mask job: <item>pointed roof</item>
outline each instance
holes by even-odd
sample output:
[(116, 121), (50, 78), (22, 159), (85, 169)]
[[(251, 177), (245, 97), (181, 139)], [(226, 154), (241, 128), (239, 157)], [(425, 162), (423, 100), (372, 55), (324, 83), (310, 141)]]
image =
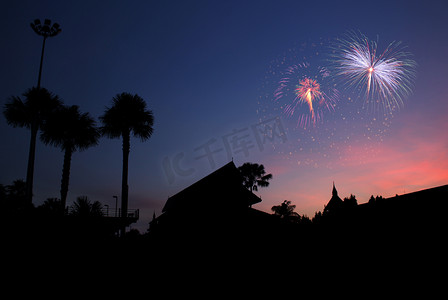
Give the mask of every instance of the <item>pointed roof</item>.
[(335, 187), (334, 181), (333, 183), (332, 196), (327, 205), (326, 205), (324, 209), (324, 213), (333, 212), (337, 210), (343, 205), (343, 201), (338, 195), (338, 193)]
[(219, 209), (223, 207), (247, 207), (256, 203), (261, 202), (260, 198), (245, 188), (242, 183), (242, 178), (240, 172), (235, 165), (232, 161), (191, 185), (173, 196), (169, 197), (164, 206), (162, 212), (177, 210), (190, 211)]
[(334, 197), (338, 197), (338, 193), (335, 187), (334, 181), (333, 180), (333, 185), (332, 196)]

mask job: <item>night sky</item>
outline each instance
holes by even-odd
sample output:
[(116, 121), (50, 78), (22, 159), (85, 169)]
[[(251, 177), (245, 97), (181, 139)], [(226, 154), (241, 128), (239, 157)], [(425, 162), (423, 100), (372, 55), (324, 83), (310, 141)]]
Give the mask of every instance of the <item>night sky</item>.
[[(159, 215), (166, 199), (233, 159), (237, 166), (247, 162), (262, 163), (273, 176), (270, 186), (257, 192), (264, 201), (253, 207), (270, 213), (271, 207), (289, 199), (296, 207), (296, 211), (311, 217), (329, 201), (334, 180), (341, 198), (354, 194), (360, 203), (368, 202), (370, 195), (392, 196), (448, 183), (448, 86), (447, 82), (448, 54), (448, 4), (443, 1), (103, 1), (18, 1), (2, 4), (0, 23), (2, 35), (0, 104), (2, 108), (9, 97), (22, 94), (26, 89), (36, 85), (43, 38), (34, 33), (29, 24), (38, 17), (60, 23), (63, 32), (47, 40), (41, 85), (61, 97), (65, 104), (79, 106), (98, 120), (117, 93), (126, 92), (141, 95), (155, 115), (154, 134), (146, 143), (132, 138), (129, 168), (129, 208), (140, 208), (140, 221), (132, 227), (144, 232), (154, 212)], [(288, 117), (272, 97), (285, 66), (308, 62), (312, 65), (329, 60), (333, 43), (349, 32), (359, 32), (377, 42), (379, 51), (394, 41), (400, 41), (417, 65), (411, 95), (404, 97), (402, 107), (389, 114), (364, 108), (362, 99), (341, 86), (334, 109), (326, 111), (315, 125), (298, 126), (296, 115)], [(121, 194), (122, 141), (102, 138), (98, 146), (73, 154), (67, 205), (71, 205), (77, 196), (85, 195), (112, 208), (116, 205), (112, 196)], [(1, 144), (0, 149), (0, 183), (6, 185), (26, 176), (30, 132), (26, 129), (9, 127), (2, 113), (0, 117)], [(33, 203), (39, 206), (45, 199), (59, 196), (63, 157), (60, 149), (44, 145), (39, 140), (36, 151)], [(259, 133), (270, 128), (270, 140)]]

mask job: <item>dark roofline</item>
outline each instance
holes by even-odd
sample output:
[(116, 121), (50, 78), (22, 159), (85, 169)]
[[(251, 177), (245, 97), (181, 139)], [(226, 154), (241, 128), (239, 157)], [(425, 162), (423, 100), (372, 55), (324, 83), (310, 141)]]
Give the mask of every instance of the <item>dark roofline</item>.
[(391, 199), (395, 199), (401, 197), (408, 197), (412, 196), (417, 195), (420, 193), (434, 192), (438, 190), (440, 190), (447, 189), (448, 192), (448, 183), (447, 185), (444, 185), (436, 187), (429, 188), (412, 192), (405, 194), (392, 196), (392, 197), (385, 198), (385, 200)]
[[(387, 198), (384, 198), (379, 201), (374, 201), (377, 202), (386, 204), (389, 203), (397, 203), (398, 200), (398, 202), (409, 203), (407, 200), (413, 199), (425, 194), (430, 194), (445, 191), (448, 195), (448, 185), (441, 185), (443, 186), (434, 187), (416, 191), (404, 194), (392, 196)], [(366, 206), (366, 208), (370, 204), (369, 202), (365, 202), (358, 205), (360, 207)]]
[(162, 208), (162, 212), (165, 212), (170, 205), (170, 203), (169, 205), (170, 200), (180, 197), (184, 194), (188, 193), (189, 191), (194, 189), (196, 186), (200, 185), (205, 181), (206, 181), (211, 177), (216, 175), (216, 173), (222, 172), (223, 168), (227, 168), (232, 166), (236, 168), (235, 164), (232, 161), (219, 168), (213, 172), (204, 177), (190, 185), (180, 191), (172, 196), (168, 197), (167, 201), (165, 203), (164, 207)]
[(205, 181), (209, 180), (209, 178), (214, 176), (218, 173), (222, 172), (223, 170), (228, 168), (230, 167), (237, 168), (233, 161), (230, 162), (226, 164), (209, 174), (199, 180), (195, 182), (189, 186), (181, 190), (181, 191), (170, 197), (167, 199), (175, 197), (184, 192), (194, 188), (196, 186), (201, 184)]
[[(196, 189), (197, 187), (202, 185), (206, 182), (210, 180), (210, 178), (217, 176), (217, 174), (224, 172), (227, 170), (231, 171), (240, 178), (242, 183), (243, 178), (237, 169), (237, 168), (233, 161), (229, 162), (218, 169), (199, 180), (172, 196), (168, 198), (163, 208), (162, 207), (162, 212), (165, 212), (172, 204), (176, 199), (181, 198), (185, 195), (188, 195), (189, 192)], [(252, 198), (252, 202), (248, 204), (251, 205), (261, 202), (261, 198), (257, 196), (245, 188), (241, 183), (241, 187), (243, 191), (249, 195), (247, 196)]]

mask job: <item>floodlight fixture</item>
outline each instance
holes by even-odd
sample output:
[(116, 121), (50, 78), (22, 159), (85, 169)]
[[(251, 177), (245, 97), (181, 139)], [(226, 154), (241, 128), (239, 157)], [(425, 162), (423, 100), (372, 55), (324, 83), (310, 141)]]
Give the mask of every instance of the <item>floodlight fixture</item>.
[(39, 19), (35, 19), (30, 25), (34, 32), (39, 35), (44, 37), (44, 38), (56, 36), (58, 34), (62, 31), (59, 24), (58, 23), (54, 23), (52, 24), (51, 20), (47, 19), (44, 20), (44, 24), (43, 25)]

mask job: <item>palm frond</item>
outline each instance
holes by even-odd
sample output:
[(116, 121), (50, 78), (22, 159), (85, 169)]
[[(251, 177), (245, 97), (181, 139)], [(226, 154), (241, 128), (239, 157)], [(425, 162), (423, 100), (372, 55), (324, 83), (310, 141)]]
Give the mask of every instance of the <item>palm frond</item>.
[(28, 107), (25, 104), (18, 96), (14, 96), (9, 99), (9, 101), (5, 104), (3, 113), (7, 121), (8, 125), (15, 127), (23, 127), (30, 128), (32, 120)]
[(109, 138), (118, 138), (127, 132), (132, 132), (133, 136), (139, 138), (143, 141), (149, 139), (153, 132), (153, 127), (154, 119), (152, 111), (147, 109), (147, 104), (140, 96), (127, 93), (122, 93), (116, 95), (112, 100), (112, 107), (106, 107), (105, 113), (100, 118), (103, 126), (100, 128), (101, 134)]
[(238, 168), (240, 172), (243, 179), (243, 185), (247, 188), (258, 192), (258, 187), (266, 187), (270, 185), (268, 181), (272, 179), (272, 174), (266, 174), (263, 164), (249, 163), (245, 163)]
[(59, 97), (53, 94), (44, 88), (30, 88), (23, 94), (24, 100), (16, 96), (11, 97), (4, 107), (4, 115), (9, 125), (16, 127), (23, 127), (30, 128), (32, 124), (40, 127), (50, 113), (63, 104)]
[(41, 139), (45, 144), (72, 150), (84, 150), (90, 147), (98, 144), (100, 134), (93, 118), (92, 119), (88, 113), (81, 113), (78, 106), (75, 105), (71, 106), (62, 106), (51, 114), (48, 117), (46, 121), (42, 126)]

